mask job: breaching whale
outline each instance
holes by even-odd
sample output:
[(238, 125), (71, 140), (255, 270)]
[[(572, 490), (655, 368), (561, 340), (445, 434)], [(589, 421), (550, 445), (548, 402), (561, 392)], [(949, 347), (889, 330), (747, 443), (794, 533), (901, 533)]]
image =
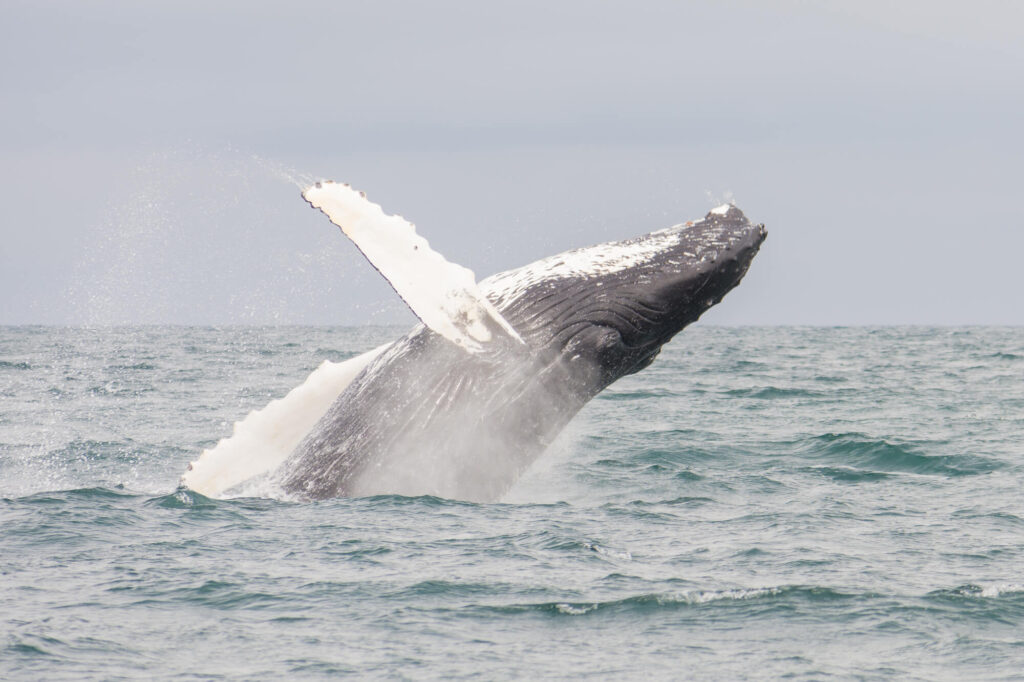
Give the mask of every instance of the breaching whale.
[(617, 379), (649, 366), (664, 344), (739, 284), (766, 235), (763, 225), (752, 224), (733, 204), (712, 209), (704, 218), (631, 239), (573, 250), (476, 282), (472, 272), (444, 259), (402, 217), (390, 216), (346, 185), (324, 182), (305, 189), (303, 196), (341, 227), (423, 322), (401, 339), (342, 364), (325, 363), (301, 387), (236, 425), (235, 434), (191, 463), (182, 484), (212, 496), (261, 473), (289, 496), (304, 499), (381, 494), (430, 495), (480, 501), (497, 500), (589, 400)]

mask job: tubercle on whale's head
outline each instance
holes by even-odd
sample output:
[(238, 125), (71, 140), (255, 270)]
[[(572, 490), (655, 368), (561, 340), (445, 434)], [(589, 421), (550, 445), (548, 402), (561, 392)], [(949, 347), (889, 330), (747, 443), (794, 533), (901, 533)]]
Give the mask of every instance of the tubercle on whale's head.
[(738, 208), (732, 205), (710, 211), (703, 220), (681, 231), (681, 237), (677, 246), (666, 253), (651, 279), (637, 294), (638, 299), (667, 309), (664, 332), (669, 334), (669, 338), (721, 300), (731, 290), (739, 284), (767, 235), (763, 224), (752, 224)]
[(610, 380), (640, 370), (651, 362), (665, 343), (717, 303), (741, 281), (767, 235), (763, 224), (752, 224), (739, 209), (729, 204), (712, 210), (702, 220), (669, 229), (678, 235), (677, 241), (650, 260), (624, 275), (615, 289), (614, 304), (604, 324), (618, 333), (617, 345), (606, 343), (605, 353), (610, 359), (604, 363), (610, 371)]
[(703, 218), (625, 241), (602, 244), (553, 256), (515, 271), (498, 275), (486, 282), (500, 309), (533, 348), (563, 357), (582, 387), (596, 392), (623, 376), (645, 368), (672, 337), (722, 299), (742, 279), (766, 235), (763, 225), (752, 224), (736, 206), (727, 205), (712, 210)]

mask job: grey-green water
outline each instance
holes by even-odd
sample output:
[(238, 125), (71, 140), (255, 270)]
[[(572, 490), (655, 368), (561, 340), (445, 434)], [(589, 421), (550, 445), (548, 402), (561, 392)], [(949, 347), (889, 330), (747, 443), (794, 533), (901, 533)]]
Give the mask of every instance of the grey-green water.
[(1024, 664), (1024, 329), (693, 328), (671, 343), (652, 367), (599, 395), (500, 504), (388, 496), (300, 504), (269, 499), (212, 500), (174, 489), (187, 461), (230, 431), (231, 422), (290, 389), (322, 360), (346, 358), (401, 333), (389, 328), (161, 328), (77, 329), (0, 327), (0, 677), (7, 679), (263, 679), (324, 678), (336, 673), (396, 678), (621, 677), (728, 679), (1015, 679)]

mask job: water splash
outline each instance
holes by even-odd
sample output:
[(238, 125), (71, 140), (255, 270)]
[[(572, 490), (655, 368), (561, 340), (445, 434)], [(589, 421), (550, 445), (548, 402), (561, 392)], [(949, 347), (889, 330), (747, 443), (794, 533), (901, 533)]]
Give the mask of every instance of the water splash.
[(379, 312), (387, 323), (410, 319), (399, 302), (394, 302), (385, 285), (363, 266), (357, 252), (304, 207), (295, 190), (316, 180), (313, 175), (256, 155), (183, 148), (148, 155), (127, 178), (111, 179), (119, 185), (104, 216), (97, 224), (81, 226), (82, 250), (65, 288), (70, 323), (91, 326), (174, 323), (205, 324), (282, 324), (363, 321)]
[(268, 174), (292, 185), (301, 191), (313, 184), (323, 179), (308, 173), (301, 172), (279, 161), (265, 158), (256, 154), (251, 154), (250, 157), (257, 165), (265, 170)]

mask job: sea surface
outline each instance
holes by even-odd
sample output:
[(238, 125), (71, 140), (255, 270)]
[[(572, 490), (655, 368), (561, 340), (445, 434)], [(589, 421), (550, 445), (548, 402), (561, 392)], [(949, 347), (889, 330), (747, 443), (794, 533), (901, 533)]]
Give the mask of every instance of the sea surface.
[(215, 500), (176, 488), (187, 461), (231, 432), (231, 423), (291, 389), (324, 359), (346, 359), (403, 333), (397, 328), (0, 327), (0, 679), (318, 679), (347, 674), (361, 678), (520, 678), (1009, 680), (1024, 677), (1024, 328), (726, 328), (699, 325), (678, 335), (649, 369), (620, 381), (595, 399), (499, 503), (482, 504), (429, 497), (384, 496), (305, 503), (255, 497)]

